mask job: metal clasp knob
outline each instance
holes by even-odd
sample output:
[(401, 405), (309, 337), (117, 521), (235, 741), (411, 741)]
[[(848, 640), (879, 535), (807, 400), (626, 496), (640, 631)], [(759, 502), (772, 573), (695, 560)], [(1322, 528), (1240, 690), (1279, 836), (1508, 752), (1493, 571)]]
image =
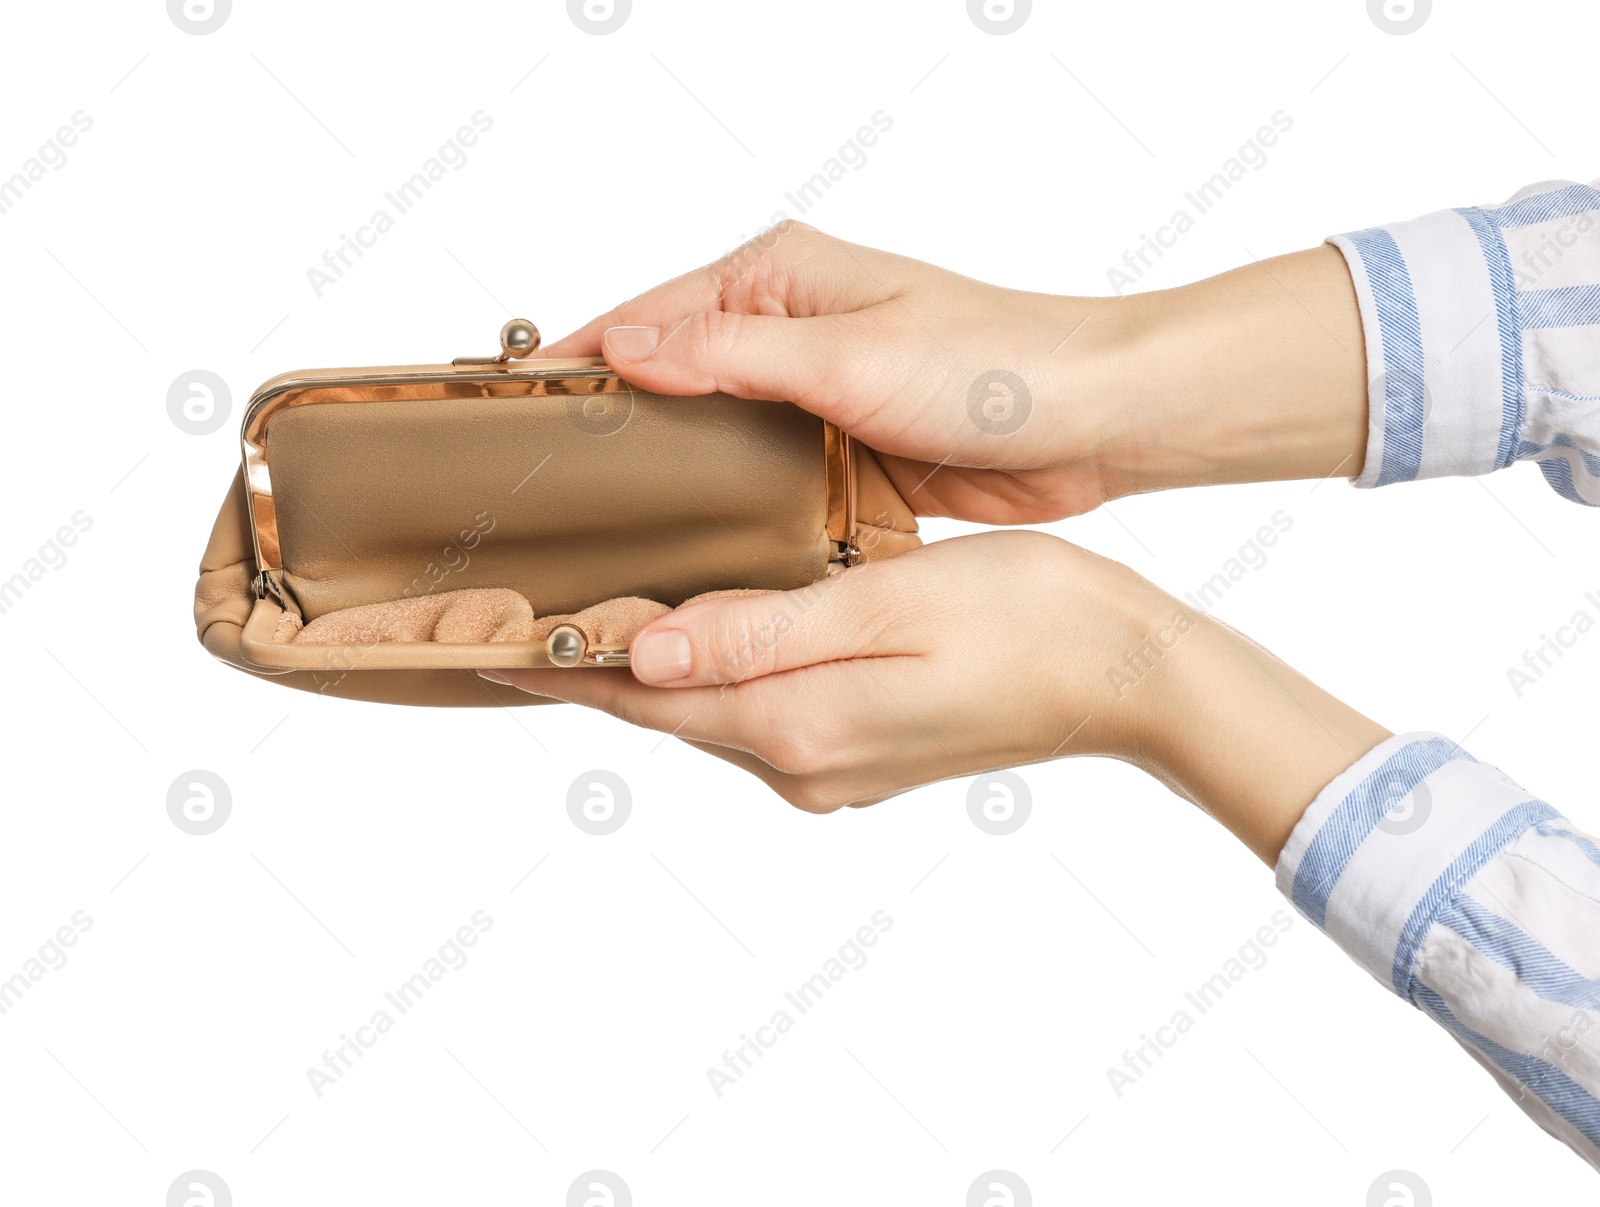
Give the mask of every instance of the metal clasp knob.
[(562, 624), (553, 629), (546, 639), (547, 656), (553, 665), (564, 668), (576, 666), (582, 662), (588, 652), (588, 644), (586, 634), (576, 626), (569, 624)]
[(531, 321), (515, 317), (503, 325), (499, 334), (501, 352), (496, 356), (483, 357), (465, 356), (455, 358), (451, 363), (457, 366), (502, 364), (514, 359), (525, 359), (533, 357), (540, 347), (541, 337), (539, 330)]

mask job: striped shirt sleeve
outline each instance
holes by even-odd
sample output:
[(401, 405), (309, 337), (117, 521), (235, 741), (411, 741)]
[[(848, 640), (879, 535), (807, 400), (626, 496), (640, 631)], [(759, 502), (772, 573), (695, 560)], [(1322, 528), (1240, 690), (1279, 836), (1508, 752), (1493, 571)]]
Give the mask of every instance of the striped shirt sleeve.
[(1572, 501), (1600, 506), (1600, 190), (1593, 185), (1552, 182), (1528, 187), (1503, 205), (1463, 208), (1333, 237), (1351, 271), (1360, 307), (1369, 372), (1369, 417), (1366, 461), (1356, 486), (1370, 487), (1437, 476), (1485, 474), (1523, 460), (1535, 461), (1552, 487)]
[(1528, 1115), (1600, 1171), (1600, 846), (1492, 766), (1477, 761), (1446, 737), (1424, 733), (1392, 737), (1324, 788), (1296, 827), (1277, 863), (1277, 885), (1296, 907), (1379, 981), (1438, 1022), (1485, 1068)]

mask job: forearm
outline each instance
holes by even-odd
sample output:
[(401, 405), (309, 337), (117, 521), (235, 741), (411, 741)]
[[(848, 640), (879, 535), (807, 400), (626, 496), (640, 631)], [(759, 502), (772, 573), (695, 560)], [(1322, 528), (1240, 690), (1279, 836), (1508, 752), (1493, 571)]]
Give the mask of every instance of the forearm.
[(1164, 656), (1150, 686), (1156, 691), (1142, 743), (1149, 769), (1223, 822), (1275, 869), (1278, 886), (1298, 910), (1380, 982), (1424, 1011), (1493, 1071), (1521, 1109), (1600, 1170), (1600, 900), (1600, 847), (1549, 806), (1444, 735), (1421, 733), (1393, 737), (1228, 628), (1203, 619)]
[(1343, 771), (1391, 735), (1387, 730), (1320, 688), (1249, 639), (1211, 618), (1188, 614), (1192, 626), (1181, 633), (1136, 689), (1148, 693), (1131, 721), (1124, 758), (1149, 772), (1222, 823), (1270, 866), (1275, 864), (1288, 836), (1314, 798)]
[(1094, 451), (1107, 497), (1176, 486), (1339, 475), (1369, 488), (1441, 476), (1486, 474), (1524, 460), (1536, 461), (1552, 487), (1569, 500), (1600, 506), (1600, 365), (1593, 352), (1600, 321), (1600, 190), (1593, 186), (1553, 182), (1525, 188), (1504, 205), (1453, 209), (1337, 236), (1324, 246), (1266, 261), (1171, 291), (1078, 304), (1112, 336), (1091, 380), (1115, 405), (1096, 407)]
[(1358, 475), (1366, 447), (1368, 376), (1356, 295), (1343, 257), (1333, 246), (1324, 246), (1252, 264), (1178, 289), (1094, 303), (1090, 316), (1117, 333), (1101, 367), (1115, 400), (1098, 443), (1105, 484), (1114, 496), (1182, 486)]

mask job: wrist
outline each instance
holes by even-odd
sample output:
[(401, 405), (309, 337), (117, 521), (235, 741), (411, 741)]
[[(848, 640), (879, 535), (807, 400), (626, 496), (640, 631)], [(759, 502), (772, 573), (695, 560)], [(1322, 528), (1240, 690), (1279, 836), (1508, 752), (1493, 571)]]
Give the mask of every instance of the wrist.
[(1363, 465), (1366, 442), (1367, 375), (1359, 312), (1348, 271), (1338, 250), (1324, 246), (1255, 264), (1177, 289), (1097, 302), (1088, 327), (1098, 322), (1107, 333), (1104, 381), (1090, 402), (1100, 421), (1091, 447), (1111, 496), (1184, 486), (1358, 475)]
[(1083, 722), (1067, 749), (1039, 751), (1042, 756), (1091, 754), (1117, 758), (1153, 771), (1152, 758), (1165, 725), (1168, 661), (1203, 618), (1126, 566), (1062, 542), (1059, 547), (1065, 554), (1053, 598), (1072, 600), (1056, 631), (1055, 694), (1048, 711), (1069, 729)]
[(1208, 617), (1200, 616), (1162, 664), (1139, 736), (1141, 756), (1133, 760), (1221, 821), (1270, 866), (1274, 864), (1291, 830), (1315, 797), (1332, 779), (1390, 735), (1387, 730), (1315, 685), (1251, 640)]

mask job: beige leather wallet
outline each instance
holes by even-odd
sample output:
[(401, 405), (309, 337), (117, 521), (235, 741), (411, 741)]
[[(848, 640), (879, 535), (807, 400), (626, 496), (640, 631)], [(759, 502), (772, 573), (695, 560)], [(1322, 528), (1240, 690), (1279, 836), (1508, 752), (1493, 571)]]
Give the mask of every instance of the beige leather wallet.
[(669, 610), (710, 593), (795, 589), (858, 561), (891, 555), (919, 544), (913, 515), (869, 451), (832, 425), (789, 403), (655, 395), (632, 386), (597, 359), (535, 359), (540, 337), (531, 323), (515, 319), (502, 329), (499, 356), (461, 357), (450, 364), (302, 371), (274, 377), (256, 391), (242, 419), (243, 464), (213, 529), (195, 595), (196, 628), (206, 649), (231, 665), (294, 687), (353, 698), (428, 705), (531, 703), (537, 698), (478, 679), (474, 668), (623, 665), (633, 632)]

